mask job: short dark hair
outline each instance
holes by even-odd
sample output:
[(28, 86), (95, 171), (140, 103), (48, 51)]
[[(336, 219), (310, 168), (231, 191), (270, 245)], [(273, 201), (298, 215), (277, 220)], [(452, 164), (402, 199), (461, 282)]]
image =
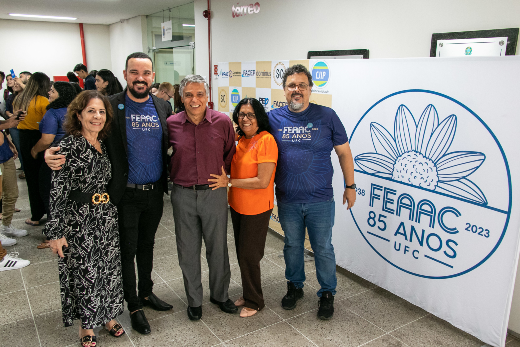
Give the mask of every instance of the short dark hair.
[(67, 73), (67, 77), (69, 81), (70, 82), (74, 82), (78, 83), (79, 81), (78, 77), (73, 73), (75, 72), (69, 72)]
[(259, 129), (258, 128), (257, 134), (263, 131), (269, 131), (270, 127), (269, 126), (269, 120), (264, 108), (261, 103), (257, 99), (253, 98), (245, 98), (240, 100), (235, 109), (233, 113), (232, 119), (237, 125), (236, 130), (239, 136), (243, 136), (246, 134), (240, 128), (238, 120), (238, 115), (242, 106), (247, 104), (251, 105), (254, 111)]
[(150, 56), (149, 57), (146, 53), (140, 52), (134, 52), (127, 57), (125, 65), (125, 70), (127, 70), (128, 66), (128, 61), (133, 58), (140, 59), (149, 59), (152, 63), (152, 70), (153, 68), (153, 62)]
[(84, 71), (88, 73), (87, 67), (83, 64), (80, 63), (80, 64), (75, 65), (74, 69), (73, 70), (74, 72), (79, 71)]
[(0, 74), (2, 81), (5, 80), (5, 73), (2, 71), (0, 71)]
[(92, 99), (99, 99), (103, 101), (106, 112), (106, 121), (104, 127), (99, 133), (98, 138), (101, 139), (105, 139), (109, 133), (113, 115), (113, 111), (108, 98), (96, 90), (86, 90), (77, 95), (68, 107), (63, 126), (67, 134), (78, 137), (82, 135), (81, 132), (82, 125), (77, 116), (79, 114), (84, 110)]
[(309, 83), (308, 83), (311, 88), (313, 87), (312, 75), (311, 74), (305, 66), (301, 64), (296, 64), (286, 69), (286, 70), (283, 76), (283, 87), (285, 90), (287, 78), (292, 75), (302, 73), (306, 75), (308, 79)]
[(32, 73), (28, 71), (24, 71), (20, 72), (20, 75), (24, 74), (22, 75), (27, 75), (32, 76)]

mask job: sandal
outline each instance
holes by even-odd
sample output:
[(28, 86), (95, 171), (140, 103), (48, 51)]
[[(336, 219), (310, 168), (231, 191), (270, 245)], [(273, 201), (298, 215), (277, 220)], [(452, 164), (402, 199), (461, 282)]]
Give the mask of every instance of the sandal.
[(241, 310), (240, 315), (240, 317), (245, 318), (250, 317), (254, 315), (258, 312), (257, 310), (246, 307), (245, 307)]
[(82, 338), (80, 338), (80, 342), (82, 347), (93, 347), (97, 345), (96, 336), (87, 335)]
[(105, 327), (108, 331), (111, 336), (118, 338), (125, 334), (125, 332), (123, 328), (120, 324), (116, 322), (112, 327), (109, 331), (109, 329)]
[(50, 244), (49, 240), (46, 240), (44, 241), (38, 245), (37, 244), (37, 249), (41, 249), (50, 248)]
[(234, 306), (243, 306), (245, 303), (245, 301), (243, 297), (240, 297), (240, 298), (236, 300), (234, 304), (236, 305)]
[(39, 221), (32, 221), (30, 218), (26, 220), (25, 223), (32, 226), (38, 226), (40, 224)]

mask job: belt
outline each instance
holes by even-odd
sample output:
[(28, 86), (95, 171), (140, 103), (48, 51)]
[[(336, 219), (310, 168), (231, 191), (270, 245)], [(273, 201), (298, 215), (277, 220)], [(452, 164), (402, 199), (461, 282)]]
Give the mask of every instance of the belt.
[(100, 204), (100, 203), (104, 204), (108, 203), (110, 199), (108, 193), (93, 193), (95, 194), (89, 193), (85, 193), (78, 190), (72, 190), (69, 195), (69, 199), (77, 202), (84, 203), (92, 203), (96, 205)]
[(202, 185), (185, 186), (181, 186), (181, 185), (176, 184), (174, 185), (180, 188), (194, 190), (206, 190), (211, 189), (208, 184)]
[(127, 188), (131, 188), (141, 190), (151, 190), (157, 187), (157, 183), (146, 184), (142, 185), (130, 183), (127, 183)]

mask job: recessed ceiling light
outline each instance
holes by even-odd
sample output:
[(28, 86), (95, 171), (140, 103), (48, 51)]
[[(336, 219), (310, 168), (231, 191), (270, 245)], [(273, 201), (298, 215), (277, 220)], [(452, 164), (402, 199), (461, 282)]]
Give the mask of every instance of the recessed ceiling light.
[(184, 27), (195, 27), (195, 25), (193, 24), (183, 24)]
[(70, 17), (65, 17), (53, 16), (37, 15), (19, 14), (15, 14), (11, 13), (9, 14), (10, 16), (23, 17), (39, 18), (48, 19), (52, 19), (71, 20), (75, 20), (78, 18)]

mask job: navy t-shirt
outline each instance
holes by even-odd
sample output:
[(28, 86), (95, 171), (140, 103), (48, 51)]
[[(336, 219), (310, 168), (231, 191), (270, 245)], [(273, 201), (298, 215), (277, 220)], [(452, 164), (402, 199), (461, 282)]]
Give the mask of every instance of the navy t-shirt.
[(0, 147), (0, 164), (2, 164), (6, 162), (15, 155), (13, 153), (9, 146), (9, 142), (6, 137), (7, 136), (3, 130), (2, 132), (4, 136), (4, 142)]
[(277, 201), (284, 203), (305, 203), (322, 202), (332, 199), (333, 195), (332, 181), (333, 171), (331, 159), (331, 152), (334, 147), (346, 143), (348, 139), (345, 129), (335, 111), (330, 108), (310, 103), (307, 109), (299, 113), (291, 112), (287, 106), (270, 111), (268, 115), (272, 134), (278, 146), (279, 154), (275, 180)]
[(163, 167), (162, 154), (162, 127), (151, 96), (146, 102), (140, 103), (132, 101), (126, 94), (125, 99), (125, 111), (129, 168), (128, 182), (136, 184), (146, 184), (153, 183), (159, 180), (162, 174)]
[(66, 107), (62, 108), (56, 109), (49, 109), (45, 114), (39, 124), (39, 129), (42, 134), (51, 134), (56, 135), (50, 147), (57, 145), (65, 135), (65, 130), (63, 129), (63, 125), (67, 111)]

